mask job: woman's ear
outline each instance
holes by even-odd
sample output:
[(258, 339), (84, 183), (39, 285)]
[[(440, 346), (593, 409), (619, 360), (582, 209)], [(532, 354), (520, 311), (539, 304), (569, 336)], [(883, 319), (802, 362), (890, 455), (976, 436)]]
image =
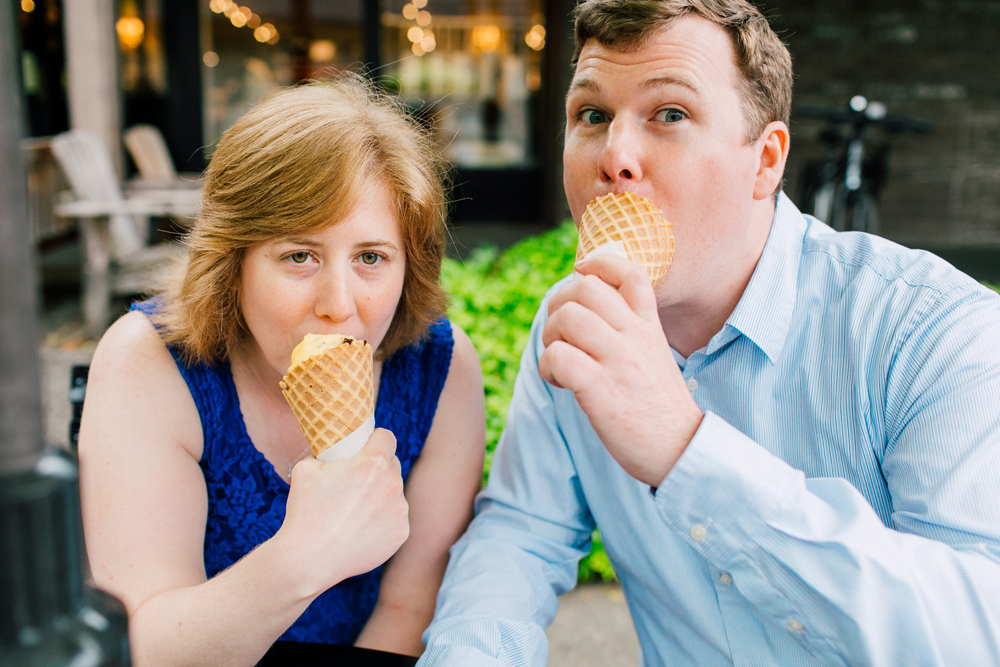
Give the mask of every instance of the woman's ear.
[(766, 126), (758, 142), (759, 165), (756, 177), (753, 196), (755, 200), (762, 200), (772, 196), (782, 179), (790, 144), (790, 133), (786, 124), (780, 121), (773, 121)]

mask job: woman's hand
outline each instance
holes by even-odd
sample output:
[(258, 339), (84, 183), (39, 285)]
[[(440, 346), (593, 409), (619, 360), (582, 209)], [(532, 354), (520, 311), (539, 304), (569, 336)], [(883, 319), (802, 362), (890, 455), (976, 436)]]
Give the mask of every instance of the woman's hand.
[(396, 441), (392, 433), (384, 429), (376, 429), (365, 446), (355, 457), (341, 461), (321, 462), (310, 456), (295, 465), (292, 472), (285, 520), (274, 539), (299, 556), (292, 561), (301, 565), (304, 580), (319, 593), (347, 578), (367, 572), (382, 564), (396, 552), (409, 535), (408, 504), (404, 497), (400, 463), (395, 455)]

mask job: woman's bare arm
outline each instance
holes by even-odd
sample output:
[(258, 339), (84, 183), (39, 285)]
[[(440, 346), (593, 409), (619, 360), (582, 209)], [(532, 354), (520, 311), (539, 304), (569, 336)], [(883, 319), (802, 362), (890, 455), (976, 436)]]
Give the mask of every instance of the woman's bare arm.
[[(92, 363), (80, 436), (81, 492), (88, 552), (96, 584), (120, 598), (128, 610), (133, 657), (136, 665), (253, 665), (319, 593), (342, 579), (370, 569), (393, 553), (406, 534), (406, 508), (391, 434), (378, 431), (364, 451), (347, 465), (324, 464), (309, 458), (295, 467), (286, 519), (278, 534), (221, 574), (206, 581), (203, 548), (208, 496), (198, 463), (202, 447), (201, 423), (194, 402), (171, 356), (147, 318), (135, 312), (119, 320), (102, 339)], [(350, 553), (332, 547), (346, 535), (358, 535)], [(338, 507), (344, 510), (316, 515), (323, 508)]]
[(424, 649), (420, 637), (433, 618), (436, 597), (448, 560), (448, 550), (463, 533), (472, 517), (474, 496), (481, 486), (485, 441), (485, 419), (481, 370), (475, 350), (465, 333), (453, 325), (455, 341), (451, 365), (425, 445), (406, 482), (406, 496), (410, 506), (410, 537), (384, 568), (377, 605), (356, 643), (359, 646), (418, 656)]

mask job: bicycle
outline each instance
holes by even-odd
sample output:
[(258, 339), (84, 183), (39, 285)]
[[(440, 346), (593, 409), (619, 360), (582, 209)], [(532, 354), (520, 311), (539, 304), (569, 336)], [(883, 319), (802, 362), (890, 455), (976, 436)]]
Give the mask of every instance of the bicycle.
[(851, 98), (847, 109), (804, 106), (795, 108), (796, 115), (824, 120), (827, 124), (820, 134), (820, 140), (827, 145), (827, 154), (823, 160), (807, 162), (802, 171), (799, 199), (804, 211), (825, 222), (838, 231), (861, 231), (875, 234), (879, 232), (879, 198), (887, 180), (889, 171), (890, 136), (906, 132), (929, 133), (934, 130), (931, 123), (907, 118), (887, 116), (885, 105), (858, 95)]

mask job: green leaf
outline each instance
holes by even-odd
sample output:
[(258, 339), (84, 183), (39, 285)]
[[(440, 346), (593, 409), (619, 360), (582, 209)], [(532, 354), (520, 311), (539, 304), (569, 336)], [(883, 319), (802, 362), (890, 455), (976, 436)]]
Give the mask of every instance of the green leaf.
[[(532, 321), (547, 290), (556, 282), (572, 272), (577, 244), (577, 230), (571, 220), (539, 236), (525, 239), (501, 253), (493, 246), (478, 247), (464, 262), (446, 258), (442, 267), (442, 283), (450, 296), (449, 318), (467, 333), (476, 348), (482, 365), (487, 420), (484, 483), (488, 477), (492, 455), (504, 426), (522, 351), (527, 342)], [(606, 580), (617, 580), (599, 534), (595, 530), (592, 552), (580, 562), (580, 579), (586, 581), (599, 577)]]

